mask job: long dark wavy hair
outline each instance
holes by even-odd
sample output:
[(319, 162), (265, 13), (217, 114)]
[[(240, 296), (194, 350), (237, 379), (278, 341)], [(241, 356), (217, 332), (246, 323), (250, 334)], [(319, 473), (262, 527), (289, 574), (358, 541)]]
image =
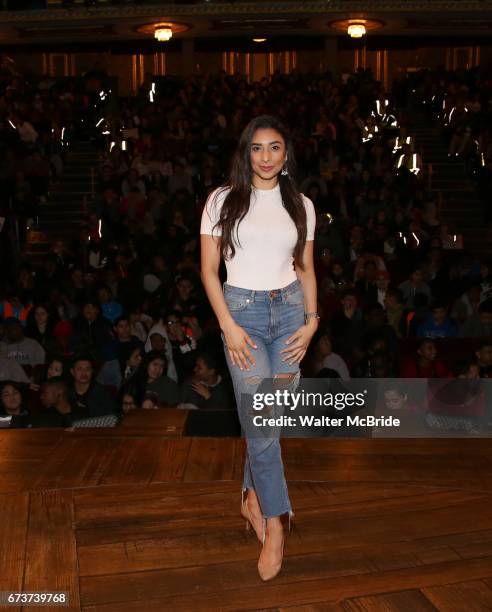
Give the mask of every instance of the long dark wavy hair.
[[(220, 228), (222, 233), (221, 240), (221, 254), (224, 260), (234, 257), (236, 251), (235, 244), (240, 245), (238, 234), (238, 226), (249, 210), (252, 185), (252, 171), (250, 159), (251, 145), (254, 134), (258, 129), (273, 129), (281, 135), (285, 143), (286, 148), (287, 160), (285, 164), (288, 174), (284, 176), (279, 173), (278, 178), (283, 205), (295, 224), (298, 232), (298, 238), (293, 254), (296, 267), (304, 270), (302, 258), (306, 240), (307, 230), (307, 222), (304, 204), (295, 182), (296, 170), (296, 163), (292, 139), (286, 127), (275, 117), (268, 115), (261, 115), (251, 120), (243, 130), (237, 148), (233, 157), (228, 181), (218, 191), (215, 198), (224, 191), (230, 189), (225, 198), (221, 208), (219, 219), (214, 227)], [(236, 227), (236, 236), (232, 235)]]

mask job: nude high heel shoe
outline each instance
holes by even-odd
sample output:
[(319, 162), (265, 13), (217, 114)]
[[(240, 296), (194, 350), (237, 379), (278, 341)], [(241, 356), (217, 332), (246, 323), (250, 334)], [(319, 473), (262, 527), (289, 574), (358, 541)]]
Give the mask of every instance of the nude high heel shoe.
[(263, 561), (261, 554), (257, 564), (258, 572), (260, 577), (263, 581), (267, 581), (272, 579), (276, 577), (280, 571), (282, 566), (285, 539), (283, 535), (282, 540), (281, 550), (280, 561), (274, 564)]
[(262, 516), (261, 524), (261, 528), (258, 521), (255, 522), (251, 514), (250, 509), (247, 502), (247, 498), (244, 500), (244, 495), (242, 491), (241, 508), (241, 515), (246, 519), (246, 523), (245, 527), (248, 532), (252, 526), (259, 540), (263, 545), (265, 540), (266, 534), (266, 520)]
[[(267, 581), (273, 579), (280, 572), (282, 565), (284, 549), (284, 545), (285, 541), (284, 533), (282, 533), (282, 541), (281, 550), (280, 561), (274, 564), (262, 562), (261, 553), (257, 564), (258, 572), (260, 577), (263, 581)], [(293, 516), (293, 513), (289, 512), (288, 517), (288, 531), (291, 532), (291, 516)], [(266, 532), (266, 520), (264, 521), (263, 542), (264, 547)]]

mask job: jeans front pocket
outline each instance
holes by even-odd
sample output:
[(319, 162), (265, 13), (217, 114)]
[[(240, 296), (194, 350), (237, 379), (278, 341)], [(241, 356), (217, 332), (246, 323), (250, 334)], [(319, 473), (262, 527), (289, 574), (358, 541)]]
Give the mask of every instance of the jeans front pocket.
[(241, 296), (235, 296), (233, 295), (229, 296), (225, 295), (225, 301), (228, 308), (230, 312), (237, 312), (244, 311), (248, 307), (252, 299)]
[(286, 294), (284, 299), (287, 304), (294, 306), (304, 306), (304, 294), (301, 288), (299, 288), (299, 289), (291, 293)]

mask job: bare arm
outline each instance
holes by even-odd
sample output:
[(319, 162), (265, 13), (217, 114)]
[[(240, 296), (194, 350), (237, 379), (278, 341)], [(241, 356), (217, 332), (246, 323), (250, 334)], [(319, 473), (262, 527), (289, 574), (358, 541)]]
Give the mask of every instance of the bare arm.
[[(300, 269), (296, 269), (297, 276), (302, 285), (304, 296), (304, 302), (305, 312), (313, 312), (317, 311), (317, 283), (314, 268), (314, 259), (313, 255), (314, 245), (314, 241), (306, 241), (306, 243), (303, 255), (303, 262), (305, 267), (304, 271)], [(310, 322), (315, 321), (317, 326), (317, 319), (309, 319)]]
[(258, 348), (243, 328), (237, 325), (230, 313), (225, 301), (219, 277), (220, 253), (220, 237), (202, 234), (201, 239), (201, 277), (206, 293), (224, 336), (226, 345), (233, 365), (238, 365), (242, 369), (250, 370), (248, 361), (255, 366), (255, 361), (248, 347)]
[(217, 318), (222, 331), (229, 325), (234, 322), (225, 302), (219, 276), (220, 254), (220, 237), (202, 234), (201, 237), (201, 279), (213, 310)]

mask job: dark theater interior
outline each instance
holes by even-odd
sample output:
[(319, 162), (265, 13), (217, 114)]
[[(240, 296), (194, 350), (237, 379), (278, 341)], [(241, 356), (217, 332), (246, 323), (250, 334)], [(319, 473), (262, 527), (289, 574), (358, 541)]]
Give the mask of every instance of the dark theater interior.
[[(41, 606), (91, 612), (260, 610), (318, 612), (486, 612), (492, 610), (492, 221), (492, 0), (0, 0), (0, 607), (24, 612)], [(305, 401), (304, 388), (345, 397), (343, 407), (324, 403), (322, 423), (311, 427), (290, 407), (297, 425), (270, 418), (266, 431), (246, 415), (282, 414), (288, 403), (246, 408), (268, 381)], [(273, 367), (280, 328), (292, 339), (292, 362)], [(232, 258), (222, 248), (244, 227)], [(270, 280), (278, 260), (288, 262), (277, 274), (279, 285)], [(207, 225), (220, 196), (217, 226)], [(259, 358), (246, 378), (249, 354)], [(261, 355), (272, 359), (260, 371)]]

